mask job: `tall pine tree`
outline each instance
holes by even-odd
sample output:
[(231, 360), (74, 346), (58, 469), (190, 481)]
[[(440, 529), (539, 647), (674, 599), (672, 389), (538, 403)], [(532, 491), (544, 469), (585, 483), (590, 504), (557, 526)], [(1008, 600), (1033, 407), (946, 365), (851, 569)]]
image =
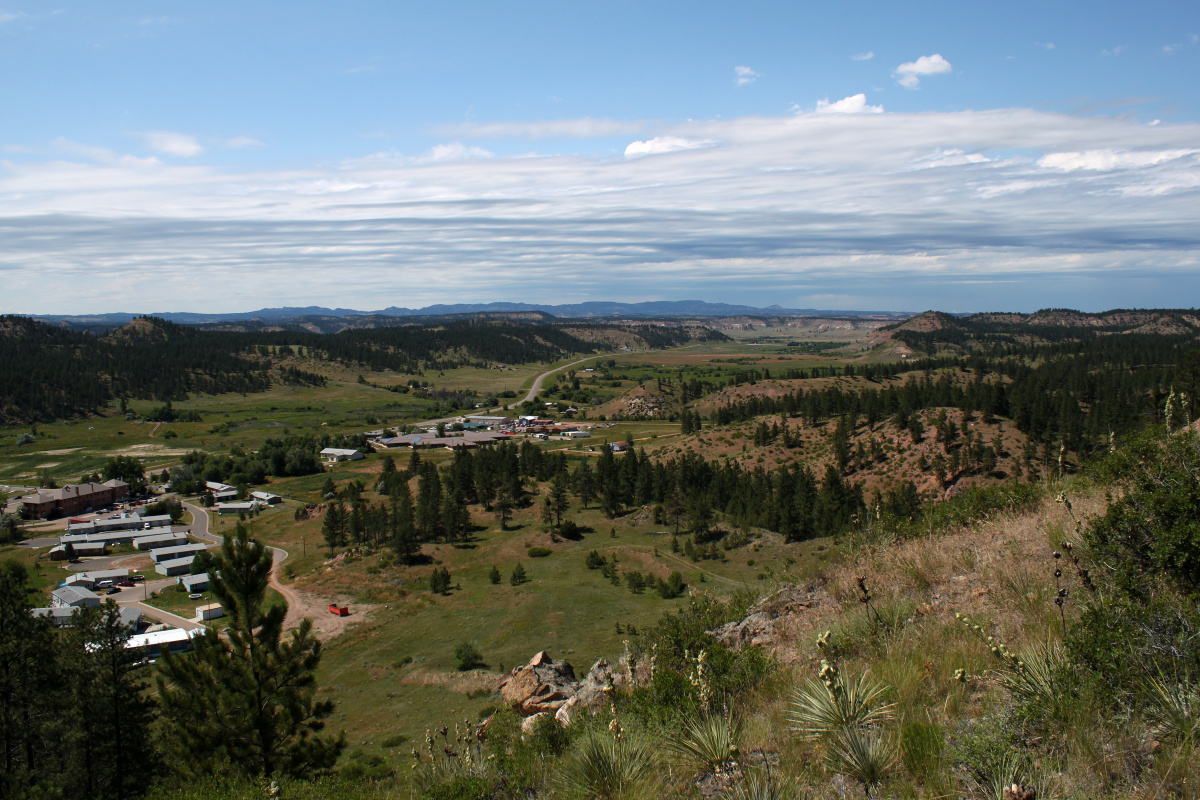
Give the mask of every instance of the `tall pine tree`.
[(332, 700), (316, 701), (315, 673), (322, 651), (307, 618), (287, 636), (282, 631), (287, 605), (263, 605), (272, 566), (271, 551), (258, 541), (250, 540), (246, 528), (239, 524), (235, 535), (226, 538), (222, 548), (220, 572), (213, 575), (212, 590), (231, 620), (224, 637), (210, 630), (196, 640), (196, 652), (190, 656), (163, 655), (157, 680), (160, 703), (167, 722), (164, 732), (173, 767), (186, 778), (227, 771), (253, 776), (305, 776), (331, 769), (345, 746), (344, 735), (335, 738), (319, 735), (333, 710)]

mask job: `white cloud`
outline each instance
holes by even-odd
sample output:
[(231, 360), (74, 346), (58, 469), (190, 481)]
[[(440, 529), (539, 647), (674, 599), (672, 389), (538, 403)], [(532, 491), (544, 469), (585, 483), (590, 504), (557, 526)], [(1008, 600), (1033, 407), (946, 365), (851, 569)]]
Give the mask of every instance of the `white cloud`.
[(677, 136), (666, 135), (643, 141), (635, 141), (628, 145), (624, 152), (626, 158), (667, 153), (682, 150), (688, 150), (711, 146), (713, 141), (693, 140)]
[(875, 55), (873, 51), (868, 51), (860, 53), (851, 56), (852, 60), (857, 61), (867, 61), (873, 59)]
[(204, 149), (192, 136), (182, 133), (166, 131), (149, 131), (141, 135), (147, 147), (153, 151), (167, 155), (188, 158), (194, 157), (202, 153)]
[(912, 166), (919, 169), (928, 168), (953, 167), (976, 164), (991, 164), (993, 160), (980, 153), (975, 152), (969, 153), (960, 148), (942, 149), (938, 148), (933, 154), (915, 159)]
[(264, 147), (264, 143), (257, 139), (249, 136), (238, 136), (225, 141), (224, 146), (231, 149), (242, 149)]
[(865, 93), (859, 93), (831, 103), (827, 99), (818, 101), (815, 109), (816, 113), (882, 113), (884, 110), (882, 105), (875, 106), (867, 105)]
[(28, 17), (24, 12), (0, 12), (0, 24), (2, 24)]
[(1128, 49), (1128, 45), (1119, 45), (1112, 48), (1102, 50), (1102, 54), (1106, 56), (1112, 56), (1119, 55)]
[(1056, 49), (1055, 43), (1051, 42), (1034, 42), (1035, 46), (1048, 50), (1052, 50)]
[(1200, 150), (1190, 149), (1177, 149), (1161, 151), (1130, 151), (1109, 149), (1075, 152), (1061, 152), (1048, 154), (1040, 158), (1037, 163), (1041, 167), (1066, 171), (1084, 170), (1093, 171), (1104, 171), (1136, 168), (1152, 166), (1199, 154)]
[(735, 76), (735, 85), (739, 87), (756, 81), (762, 75), (748, 66), (734, 66)]
[(899, 84), (908, 88), (917, 88), (922, 77), (952, 72), (952, 66), (941, 54), (934, 54), (930, 56), (921, 56), (916, 61), (902, 63), (895, 70), (894, 74)]
[(512, 138), (537, 139), (583, 139), (635, 134), (647, 127), (644, 122), (591, 118), (583, 118), (521, 122), (502, 121), (486, 123), (466, 123), (444, 126), (435, 129), (435, 133), (442, 136), (489, 139)]
[(415, 156), (409, 155), (393, 150), (377, 152), (362, 158), (348, 159), (343, 162), (343, 167), (347, 169), (371, 169), (398, 166), (415, 166), (433, 164), (440, 162), (454, 162), (475, 159), (486, 159), (495, 157), (493, 153), (477, 146), (467, 146), (458, 141), (436, 145), (423, 154)]
[(489, 158), (494, 155), (485, 149), (475, 146), (466, 146), (459, 142), (435, 145), (428, 153), (427, 159), (431, 162), (484, 158)]

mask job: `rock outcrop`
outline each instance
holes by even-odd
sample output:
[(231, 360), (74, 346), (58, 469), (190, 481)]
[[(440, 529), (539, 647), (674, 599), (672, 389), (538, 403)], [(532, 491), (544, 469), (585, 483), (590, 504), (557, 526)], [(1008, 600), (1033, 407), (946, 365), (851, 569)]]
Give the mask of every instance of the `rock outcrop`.
[(817, 605), (816, 593), (804, 588), (786, 584), (773, 594), (757, 602), (742, 620), (728, 623), (709, 632), (722, 644), (732, 649), (748, 644), (771, 647), (778, 644), (787, 637), (792, 622), (807, 609)]
[(526, 719), (525, 723), (532, 725), (537, 721), (532, 719), (541, 714), (554, 714), (561, 724), (568, 725), (580, 711), (592, 711), (608, 702), (608, 697), (613, 688), (625, 685), (627, 672), (619, 669), (615, 672), (604, 658), (596, 662), (582, 681), (576, 680), (573, 668), (567, 661), (555, 660), (545, 651), (541, 651), (526, 664), (511, 671), (501, 680), (498, 690), (503, 700)]

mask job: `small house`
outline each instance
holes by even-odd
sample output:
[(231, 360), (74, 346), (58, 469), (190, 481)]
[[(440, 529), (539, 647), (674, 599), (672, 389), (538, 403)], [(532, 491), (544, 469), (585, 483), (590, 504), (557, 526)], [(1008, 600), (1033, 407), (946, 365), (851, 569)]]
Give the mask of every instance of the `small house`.
[(206, 591), (210, 588), (210, 582), (209, 573), (206, 572), (195, 575), (187, 575), (180, 578), (180, 583), (188, 593), (198, 593)]
[(627, 452), (630, 448), (629, 442), (621, 442), (614, 442), (609, 444), (610, 449), (615, 453)]
[(92, 607), (101, 605), (100, 597), (88, 589), (76, 586), (69, 586), (56, 589), (51, 594), (51, 605), (56, 608), (73, 607)]
[(206, 621), (216, 619), (224, 616), (224, 611), (222, 606), (218, 603), (212, 603), (203, 605), (197, 607), (196, 612), (196, 619)]
[(251, 492), (251, 499), (269, 505), (275, 505), (282, 502), (282, 497), (272, 493), (261, 491)]

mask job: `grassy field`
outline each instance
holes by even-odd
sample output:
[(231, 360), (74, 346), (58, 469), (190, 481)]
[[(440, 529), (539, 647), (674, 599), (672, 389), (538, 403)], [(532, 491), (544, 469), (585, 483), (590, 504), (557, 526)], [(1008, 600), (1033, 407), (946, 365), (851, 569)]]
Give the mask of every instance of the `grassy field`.
[[(693, 562), (672, 552), (670, 529), (653, 525), (648, 510), (637, 509), (612, 521), (595, 510), (575, 506), (569, 516), (590, 530), (580, 541), (552, 541), (536, 519), (536, 502), (518, 512), (503, 532), (493, 516), (474, 509), (477, 530), (471, 542), (425, 546), (430, 563), (411, 567), (400, 564), (386, 551), (348, 559), (341, 552), (331, 561), (320, 532), (320, 520), (294, 521), (295, 500), (249, 520), (254, 535), (291, 553), (284, 568), (296, 588), (351, 604), (353, 615), (364, 619), (347, 632), (328, 642), (319, 677), (325, 692), (338, 700), (335, 725), (352, 732), (352, 744), (393, 759), (402, 767), (407, 748), (394, 749), (397, 734), (419, 740), (427, 729), (467, 717), (476, 718), (499, 701), (492, 691), (504, 671), (524, 662), (542, 648), (569, 660), (581, 674), (600, 657), (619, 657), (630, 626), (643, 629), (685, 600), (664, 600), (651, 590), (633, 595), (623, 581), (614, 586), (597, 571), (585, 569), (585, 556), (590, 549), (617, 560), (621, 571), (636, 571), (665, 578), (678, 569), (691, 587), (725, 594), (742, 590), (767, 591), (782, 579), (803, 580), (836, 554), (827, 541), (784, 545), (778, 536), (765, 533), (747, 546), (727, 552), (723, 560)], [(457, 673), (452, 654), (458, 644), (469, 641), (483, 653), (488, 669)], [(333, 476), (338, 484), (378, 472), (378, 458), (339, 466)], [(445, 597), (430, 594), (428, 577), (435, 567), (449, 570), (454, 587)], [(670, 427), (648, 423), (619, 426), (622, 437)], [(521, 586), (509, 585), (513, 567), (520, 562), (531, 579)], [(236, 518), (214, 518), (214, 531), (227, 533), (236, 525)], [(553, 554), (544, 558), (529, 558), (529, 547), (545, 547)], [(273, 487), (292, 498), (303, 492), (290, 491), (284, 480)], [(501, 584), (492, 585), (488, 575), (494, 565), (502, 575)], [(374, 503), (382, 499), (369, 490), (366, 497)], [(312, 481), (296, 479), (295, 490)]]

